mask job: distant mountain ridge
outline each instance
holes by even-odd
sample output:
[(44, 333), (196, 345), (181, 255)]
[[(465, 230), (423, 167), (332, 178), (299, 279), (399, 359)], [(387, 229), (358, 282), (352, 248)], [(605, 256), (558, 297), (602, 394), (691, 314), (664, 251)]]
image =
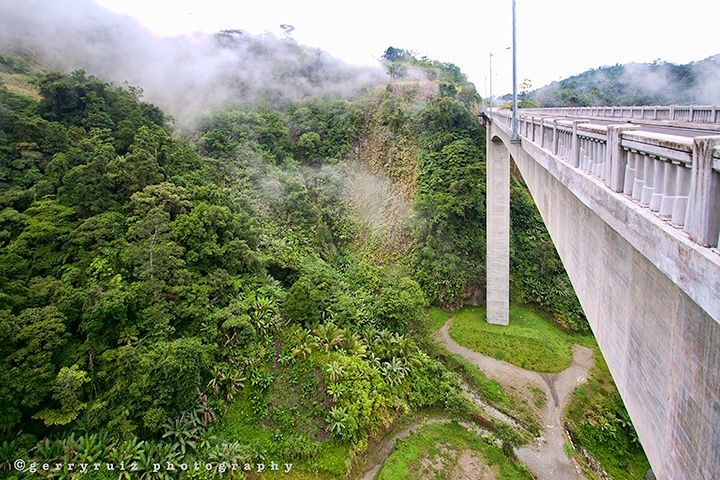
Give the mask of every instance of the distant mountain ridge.
[(141, 85), (146, 100), (156, 104), (177, 118), (187, 119), (227, 104), (254, 104), (258, 102), (281, 104), (305, 98), (349, 98), (359, 95), (365, 89), (385, 84), (387, 76), (382, 66), (359, 66), (347, 64), (320, 49), (299, 44), (291, 38), (278, 38), (272, 34), (254, 35), (240, 29), (226, 30), (210, 35), (162, 37), (154, 35), (133, 18), (110, 11), (89, 0), (14, 0), (0, 3), (0, 52), (31, 58), (45, 67), (67, 73), (76, 69), (87, 70), (102, 79), (117, 84)]
[(528, 98), (536, 102), (543, 107), (568, 106), (650, 105), (695, 104), (720, 104), (720, 54), (696, 62), (680, 65), (658, 60), (652, 63), (633, 63), (596, 68), (540, 88), (527, 94)]

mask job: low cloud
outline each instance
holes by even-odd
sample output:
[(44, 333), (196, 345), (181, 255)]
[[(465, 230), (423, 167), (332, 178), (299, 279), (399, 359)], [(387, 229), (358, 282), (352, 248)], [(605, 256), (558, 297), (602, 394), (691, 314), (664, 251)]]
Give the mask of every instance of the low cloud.
[(6, 0), (0, 3), (0, 49), (4, 52), (20, 52), (32, 55), (44, 64), (63, 71), (70, 71), (81, 68), (106, 81), (119, 85), (126, 84), (143, 88), (144, 99), (154, 103), (181, 120), (185, 120), (225, 104), (244, 104), (265, 101), (276, 104), (306, 97), (353, 97), (364, 88), (386, 83), (388, 78), (382, 66), (373, 67), (349, 65), (316, 48), (299, 45), (290, 39), (280, 39), (271, 34), (252, 35), (239, 29), (210, 35), (198, 34), (191, 36), (159, 37), (141, 26), (134, 18), (114, 13), (88, 0)]

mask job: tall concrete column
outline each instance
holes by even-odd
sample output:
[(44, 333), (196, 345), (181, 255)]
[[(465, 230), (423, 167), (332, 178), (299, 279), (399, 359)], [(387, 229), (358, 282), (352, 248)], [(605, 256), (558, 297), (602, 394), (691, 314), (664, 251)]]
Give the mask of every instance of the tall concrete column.
[(494, 126), (490, 125), (487, 137), (487, 178), (486, 182), (487, 202), (486, 230), (487, 234), (487, 321), (492, 324), (509, 325), (509, 244), (510, 222), (510, 158), (509, 153), (503, 142), (497, 139), (493, 140), (492, 130)]

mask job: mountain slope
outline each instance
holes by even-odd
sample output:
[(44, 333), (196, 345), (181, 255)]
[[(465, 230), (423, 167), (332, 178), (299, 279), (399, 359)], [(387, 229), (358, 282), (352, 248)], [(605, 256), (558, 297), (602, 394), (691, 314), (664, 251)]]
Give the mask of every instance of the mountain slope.
[(212, 35), (157, 37), (142, 27), (136, 20), (110, 11), (89, 0), (11, 0), (0, 2), (0, 51), (31, 56), (44, 65), (65, 73), (82, 68), (109, 82), (142, 86), (146, 98), (180, 120), (191, 118), (222, 105), (233, 104), (255, 104), (260, 101), (278, 104), (309, 97), (344, 98), (357, 95), (363, 88), (384, 83), (387, 77), (381, 67), (356, 66), (347, 64), (318, 49), (297, 44), (291, 39), (280, 39), (271, 34), (253, 35), (240, 29), (225, 31)]
[(584, 72), (538, 89), (528, 94), (529, 98), (536, 101), (543, 107), (565, 106), (618, 105), (720, 104), (720, 54), (702, 60), (683, 65), (678, 65), (658, 60), (652, 63), (634, 63), (622, 65), (606, 66)]

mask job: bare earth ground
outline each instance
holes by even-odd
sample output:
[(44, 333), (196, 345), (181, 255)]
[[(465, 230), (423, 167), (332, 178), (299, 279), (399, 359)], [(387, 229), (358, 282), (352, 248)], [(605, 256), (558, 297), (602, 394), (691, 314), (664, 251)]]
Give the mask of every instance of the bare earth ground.
[[(538, 480), (585, 480), (576, 463), (565, 455), (563, 447), (569, 441), (563, 429), (562, 416), (570, 395), (575, 388), (586, 381), (594, 362), (592, 349), (575, 345), (571, 367), (555, 374), (533, 372), (484, 355), (459, 345), (449, 336), (449, 328), (452, 322), (452, 317), (436, 334), (435, 339), (449, 351), (459, 355), (482, 370), (486, 376), (499, 382), (504, 390), (522, 399), (541, 418), (544, 431), (537, 444), (516, 449), (516, 454)], [(416, 423), (395, 434), (390, 433), (373, 447), (368, 449), (366, 460), (367, 469), (360, 480), (372, 480), (393, 450), (396, 439), (404, 439), (421, 425)], [(466, 451), (461, 454), (457, 465), (447, 477), (455, 480), (494, 479), (498, 474), (472, 452)], [(540, 411), (534, 404), (532, 388), (539, 388), (544, 392), (547, 400)], [(444, 418), (429, 421), (449, 421)]]

